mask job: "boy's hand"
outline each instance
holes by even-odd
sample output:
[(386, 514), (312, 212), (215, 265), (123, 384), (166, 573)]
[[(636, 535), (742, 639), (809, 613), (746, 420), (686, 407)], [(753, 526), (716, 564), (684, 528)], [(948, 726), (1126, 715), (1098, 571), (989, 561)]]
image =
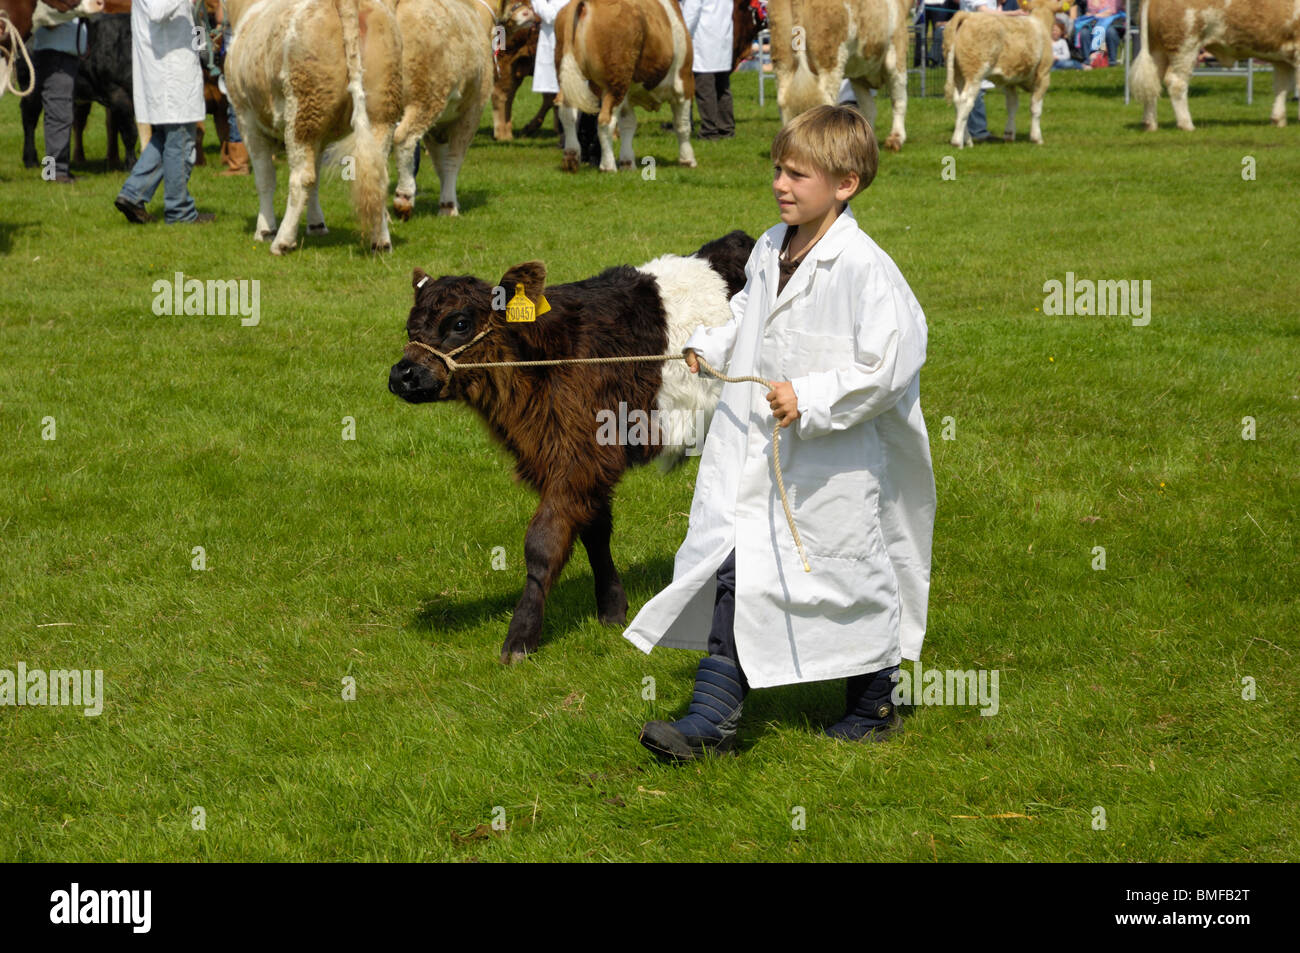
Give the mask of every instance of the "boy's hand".
[(787, 381), (774, 383), (772, 389), (767, 393), (766, 398), (774, 415), (782, 428), (787, 428), (801, 416), (797, 406), (797, 398), (791, 383)]
[(700, 371), (696, 352), (692, 349), (688, 348), (684, 350), (685, 358), (685, 362), (689, 370), (692, 374), (696, 374)]

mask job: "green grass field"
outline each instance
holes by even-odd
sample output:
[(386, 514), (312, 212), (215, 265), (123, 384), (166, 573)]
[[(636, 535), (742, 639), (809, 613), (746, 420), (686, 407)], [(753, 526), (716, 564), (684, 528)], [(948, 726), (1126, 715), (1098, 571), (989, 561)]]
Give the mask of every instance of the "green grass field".
[[(1138, 132), (1139, 105), (1122, 105), (1122, 70), (1055, 76), (1042, 119), (1046, 145), (1030, 146), (1025, 101), (1019, 142), (952, 150), (952, 110), (940, 99), (912, 98), (904, 153), (883, 155), (877, 182), (853, 202), (858, 221), (897, 262), (926, 310), (931, 336), (922, 385), (939, 495), (926, 667), (1000, 671), (1000, 710), (915, 706), (896, 742), (849, 747), (819, 735), (840, 714), (841, 682), (757, 691), (746, 705), (739, 756), (677, 769), (657, 765), (636, 742), (640, 723), (684, 711), (698, 655), (663, 649), (647, 657), (595, 620), (590, 571), (580, 546), (550, 600), (541, 653), (508, 670), (496, 660), (523, 577), (522, 538), (535, 498), (512, 480), (510, 460), (462, 406), (406, 406), (386, 392), (387, 368), (399, 358), (413, 267), (496, 280), (514, 262), (542, 258), (554, 284), (694, 247), (735, 227), (757, 235), (776, 221), (767, 150), (778, 123), (773, 90), (760, 110), (754, 73), (735, 76), (737, 139), (697, 145), (698, 170), (677, 168), (675, 141), (644, 113), (637, 154), (656, 158), (656, 175), (561, 174), (553, 137), (494, 144), (486, 116), (460, 179), (461, 218), (436, 218), (437, 185), (426, 157), (415, 219), (395, 225), (391, 256), (364, 254), (338, 177), (321, 188), (331, 234), (280, 260), (253, 241), (254, 182), (217, 177), (215, 137), (190, 186), (212, 226), (129, 226), (111, 203), (125, 176), (89, 167), (74, 186), (49, 185), (21, 166), (17, 100), (0, 100), (0, 669), (103, 669), (106, 700), (98, 718), (69, 707), (0, 707), (0, 860), (560, 860), (1269, 861), (1300, 859), (1297, 510), (1300, 457), (1299, 126), (1270, 127), (1265, 95), (1247, 107), (1242, 79), (1198, 79), (1193, 88), (1194, 134), (1175, 131), (1166, 98), (1159, 133)], [(669, 580), (697, 472), (693, 461), (664, 478), (652, 467), (628, 474), (616, 502), (614, 550), (634, 611)], [(155, 316), (153, 282), (179, 271), (191, 278), (259, 280), (260, 324), (244, 328), (238, 316)], [(1043, 314), (1045, 281), (1078, 278), (1151, 281), (1151, 320)], [(101, 111), (95, 110), (87, 154), (103, 156)], [(990, 127), (1003, 126), (1001, 93), (989, 96)], [(520, 95), (517, 129), (538, 102)]]

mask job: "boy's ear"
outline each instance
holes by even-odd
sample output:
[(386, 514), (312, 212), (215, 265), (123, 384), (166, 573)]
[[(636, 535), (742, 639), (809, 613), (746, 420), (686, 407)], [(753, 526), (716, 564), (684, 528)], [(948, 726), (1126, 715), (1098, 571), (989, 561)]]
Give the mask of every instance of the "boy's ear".
[(513, 297), (516, 285), (523, 285), (525, 295), (535, 304), (542, 300), (546, 276), (546, 267), (541, 261), (530, 261), (515, 265), (506, 271), (500, 282), (500, 287), (504, 288), (506, 300)]

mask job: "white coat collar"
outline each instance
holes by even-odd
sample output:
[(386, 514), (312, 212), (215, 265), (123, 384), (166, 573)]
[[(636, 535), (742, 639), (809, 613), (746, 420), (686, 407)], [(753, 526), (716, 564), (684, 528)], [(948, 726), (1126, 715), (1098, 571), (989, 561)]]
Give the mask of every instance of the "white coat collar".
[[(811, 282), (818, 265), (833, 260), (844, 250), (853, 234), (859, 229), (851, 209), (848, 205), (822, 237), (811, 248), (774, 302), (768, 318), (796, 296), (804, 291)], [(769, 289), (775, 291), (779, 283), (779, 265), (780, 245), (788, 226), (780, 225), (767, 232), (768, 249), (766, 273)]]

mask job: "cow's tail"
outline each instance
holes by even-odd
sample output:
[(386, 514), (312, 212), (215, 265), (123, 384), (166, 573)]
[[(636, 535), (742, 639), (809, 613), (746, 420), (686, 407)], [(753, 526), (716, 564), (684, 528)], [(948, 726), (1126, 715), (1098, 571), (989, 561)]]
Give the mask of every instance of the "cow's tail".
[(359, 220), (370, 232), (372, 241), (377, 235), (386, 213), (388, 178), (387, 157), (371, 126), (363, 80), (360, 13), (358, 0), (334, 0), (341, 26), (350, 97), (352, 102), (352, 148), (350, 154), (354, 159), (352, 186), (353, 205)]
[(573, 6), (571, 34), (564, 39), (561, 60), (558, 65), (558, 80), (565, 105), (589, 114), (599, 114), (601, 106), (600, 102), (592, 91), (588, 80), (579, 66), (579, 35), (586, 30), (585, 23), (591, 17), (585, 0), (579, 0)]
[(1140, 21), (1140, 50), (1133, 64), (1131, 80), (1134, 97), (1145, 104), (1152, 103), (1159, 99), (1161, 83), (1154, 60), (1150, 54), (1149, 41), (1148, 12), (1150, 0), (1141, 4)]
[[(798, 0), (791, 0), (788, 6), (790, 36), (785, 41), (793, 54), (793, 63), (787, 80), (782, 103), (782, 118), (785, 122), (802, 113), (826, 102), (814, 64), (810, 60), (807, 48), (806, 26), (808, 17)], [(795, 37), (795, 22), (804, 27), (804, 32)], [(774, 48), (778, 41), (775, 35), (772, 42)]]
[(944, 27), (942, 48), (946, 65), (945, 98), (950, 105), (954, 103), (956, 93), (955, 84), (955, 46), (957, 31), (961, 23), (965, 21), (968, 15), (964, 10), (954, 15)]

